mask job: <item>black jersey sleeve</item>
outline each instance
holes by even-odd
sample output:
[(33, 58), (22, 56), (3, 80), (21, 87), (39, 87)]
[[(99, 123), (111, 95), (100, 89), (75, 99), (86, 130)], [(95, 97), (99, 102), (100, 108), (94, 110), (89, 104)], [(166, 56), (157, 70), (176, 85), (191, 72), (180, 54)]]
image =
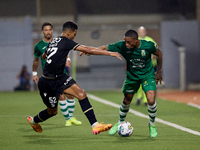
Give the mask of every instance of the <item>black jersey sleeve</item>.
[(77, 43), (72, 40), (71, 40), (67, 38), (65, 38), (66, 42), (65, 41), (66, 47), (64, 48), (71, 50), (75, 50), (80, 44)]

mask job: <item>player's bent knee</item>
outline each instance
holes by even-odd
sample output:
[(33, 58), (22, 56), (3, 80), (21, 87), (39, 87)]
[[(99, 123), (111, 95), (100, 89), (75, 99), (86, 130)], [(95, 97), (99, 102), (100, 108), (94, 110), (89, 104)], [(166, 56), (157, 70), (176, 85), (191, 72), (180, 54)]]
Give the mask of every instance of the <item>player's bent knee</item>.
[(132, 99), (128, 99), (124, 98), (123, 100), (123, 104), (128, 105), (131, 103)]
[(155, 99), (148, 99), (148, 105), (154, 105), (155, 103)]
[(63, 93), (61, 96), (60, 94), (59, 100), (62, 101), (66, 100), (65, 97), (65, 95)]
[(86, 92), (84, 90), (78, 93), (78, 97), (76, 97), (80, 100), (81, 100), (87, 97)]
[(125, 105), (129, 105), (131, 103), (133, 96), (133, 94), (125, 94), (124, 97), (123, 102)]

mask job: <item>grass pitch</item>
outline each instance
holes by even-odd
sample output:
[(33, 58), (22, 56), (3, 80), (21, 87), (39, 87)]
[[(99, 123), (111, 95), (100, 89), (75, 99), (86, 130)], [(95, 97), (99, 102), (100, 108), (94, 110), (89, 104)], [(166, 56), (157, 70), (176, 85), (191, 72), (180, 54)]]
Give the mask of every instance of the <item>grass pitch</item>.
[[(148, 128), (148, 119), (135, 116), (134, 114), (128, 113), (126, 120), (132, 123), (134, 131), (131, 137), (121, 137), (118, 135), (111, 136), (106, 132), (101, 133), (98, 135), (93, 135), (91, 126), (82, 111), (77, 100), (75, 109), (74, 116), (83, 123), (81, 126), (77, 126), (65, 127), (65, 120), (60, 110), (59, 110), (58, 115), (42, 123), (43, 133), (36, 133), (31, 127), (26, 120), (29, 115), (33, 116), (37, 114), (42, 110), (46, 108), (45, 107), (37, 91), (35, 92), (4, 92), (0, 93), (0, 103), (1, 101), (0, 110), (0, 150), (9, 150), (13, 149), (18, 150), (47, 150), (56, 149), (63, 150), (67, 149), (80, 150), (90, 150), (94, 149), (99, 150), (122, 150), (120, 149), (129, 150), (136, 149), (141, 150), (145, 149), (164, 150), (184, 150), (188, 149), (197, 150), (200, 146), (200, 136), (194, 135), (190, 133), (179, 130), (161, 123), (156, 123), (158, 134), (158, 138), (150, 138)], [(199, 120), (200, 110), (184, 104), (160, 99), (157, 99), (158, 110), (157, 115), (158, 118), (183, 126), (196, 131), (200, 132), (200, 118)], [(119, 109), (95, 101), (90, 99), (92, 105), (98, 121), (101, 122), (115, 124), (118, 120)], [(120, 105), (123, 98), (121, 91), (88, 91), (88, 93), (113, 102)], [(136, 102), (134, 98), (131, 105), (131, 108), (147, 115), (147, 107), (142, 105), (138, 106), (135, 105)]]

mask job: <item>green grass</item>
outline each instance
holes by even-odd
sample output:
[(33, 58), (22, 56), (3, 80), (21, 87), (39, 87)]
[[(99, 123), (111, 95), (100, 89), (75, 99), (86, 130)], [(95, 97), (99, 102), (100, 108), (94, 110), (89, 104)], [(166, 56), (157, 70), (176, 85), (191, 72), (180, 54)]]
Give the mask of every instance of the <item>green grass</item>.
[[(0, 95), (0, 134), (1, 132), (0, 141), (0, 150), (12, 150), (10, 149), (19, 150), (48, 150), (55, 149), (64, 150), (68, 149), (79, 150), (90, 150), (94, 149), (99, 150), (131, 150), (136, 149), (141, 150), (145, 149), (164, 150), (184, 150), (188, 149), (197, 150), (200, 146), (200, 136), (194, 135), (157, 122), (156, 125), (158, 132), (158, 138), (150, 138), (148, 128), (148, 119), (135, 116), (134, 114), (128, 113), (126, 120), (132, 123), (134, 128), (134, 132), (132, 136), (123, 138), (116, 134), (115, 136), (109, 136), (108, 132), (104, 132), (99, 135), (93, 135), (91, 126), (82, 111), (77, 100), (74, 115), (77, 119), (84, 123), (80, 126), (64, 127), (65, 121), (60, 110), (59, 110), (58, 115), (42, 123), (43, 131), (42, 133), (35, 133), (25, 119), (30, 115), (34, 116), (41, 110), (45, 109), (45, 105), (43, 104), (38, 92), (2, 92)], [(158, 108), (157, 117), (164, 120), (189, 128), (196, 131), (200, 132), (200, 118), (199, 120), (200, 110), (184, 104), (160, 99), (157, 99)], [(118, 120), (119, 109), (95, 101), (91, 99), (89, 99), (94, 109), (98, 121), (101, 122), (115, 124)], [(87, 91), (91, 94), (118, 104), (121, 104), (123, 97), (122, 93), (119, 91)], [(131, 108), (147, 115), (147, 107), (142, 105), (138, 106), (135, 105), (136, 101), (134, 97), (131, 106)]]

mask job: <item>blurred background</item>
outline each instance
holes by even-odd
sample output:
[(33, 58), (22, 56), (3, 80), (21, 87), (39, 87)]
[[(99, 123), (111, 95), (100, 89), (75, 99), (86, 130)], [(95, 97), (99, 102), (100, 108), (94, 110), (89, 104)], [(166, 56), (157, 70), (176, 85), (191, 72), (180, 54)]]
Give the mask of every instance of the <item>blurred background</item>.
[[(105, 45), (116, 42), (123, 39), (124, 34), (127, 30), (132, 29), (137, 30), (139, 26), (144, 26), (147, 30), (147, 35), (153, 38), (157, 43), (163, 53), (163, 74), (164, 88), (178, 88), (183, 91), (194, 89), (200, 89), (200, 61), (199, 32), (200, 10), (200, 0), (139, 0), (97, 0), (99, 1), (89, 0), (85, 1), (81, 0), (33, 0), (29, 1), (25, 0), (0, 0), (0, 78), (0, 91), (12, 91), (19, 81), (16, 77), (23, 65), (27, 66), (28, 71), (32, 74), (33, 50), (35, 44), (44, 38), (41, 32), (41, 27), (44, 22), (52, 22), (54, 31), (53, 36), (59, 36), (62, 32), (62, 26), (65, 21), (74, 21), (79, 25), (78, 34), (74, 41), (89, 46), (98, 46)], [(116, 89), (121, 88), (125, 78), (125, 60), (121, 61), (116, 58), (105, 56), (85, 56), (79, 57), (77, 52), (70, 52), (71, 61), (76, 61), (76, 76), (73, 75), (80, 86), (85, 90)], [(31, 91), (38, 88), (32, 81), (31, 76)], [(41, 63), (38, 69), (39, 77), (42, 74)], [(69, 73), (72, 75), (72, 68)]]

